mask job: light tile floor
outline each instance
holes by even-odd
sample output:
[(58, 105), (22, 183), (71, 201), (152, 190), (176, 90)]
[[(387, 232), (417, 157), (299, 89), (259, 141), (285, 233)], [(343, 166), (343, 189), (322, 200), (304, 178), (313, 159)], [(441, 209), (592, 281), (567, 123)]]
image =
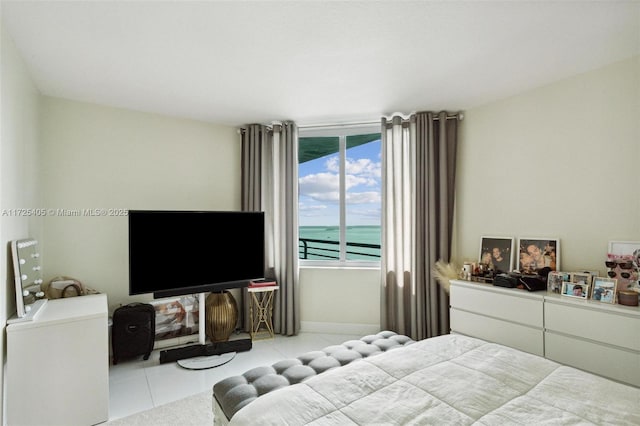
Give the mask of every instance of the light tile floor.
[(273, 339), (259, 340), (253, 341), (251, 350), (237, 353), (234, 359), (224, 365), (209, 369), (199, 370), (189, 370), (179, 366), (177, 362), (159, 363), (160, 350), (154, 350), (148, 360), (144, 360), (140, 357), (119, 361), (117, 365), (111, 365), (109, 371), (109, 421), (143, 411), (205, 391), (211, 391), (216, 382), (232, 375), (239, 375), (254, 367), (269, 365), (283, 359), (295, 357), (309, 351), (319, 350), (329, 345), (339, 344), (351, 339), (358, 339), (363, 336), (338, 334), (301, 333), (296, 336), (287, 337), (278, 335)]

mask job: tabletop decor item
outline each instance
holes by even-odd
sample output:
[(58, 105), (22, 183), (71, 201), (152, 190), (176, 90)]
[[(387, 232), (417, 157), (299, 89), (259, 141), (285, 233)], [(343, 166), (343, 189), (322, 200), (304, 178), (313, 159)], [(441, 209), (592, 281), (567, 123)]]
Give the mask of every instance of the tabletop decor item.
[(605, 303), (615, 303), (616, 295), (617, 280), (610, 278), (596, 277), (593, 282), (593, 287), (591, 297), (594, 300)]
[(519, 252), (519, 257), (518, 268), (522, 273), (529, 274), (534, 273), (546, 267), (553, 271), (560, 270), (560, 240), (556, 238), (520, 238), (518, 242)]

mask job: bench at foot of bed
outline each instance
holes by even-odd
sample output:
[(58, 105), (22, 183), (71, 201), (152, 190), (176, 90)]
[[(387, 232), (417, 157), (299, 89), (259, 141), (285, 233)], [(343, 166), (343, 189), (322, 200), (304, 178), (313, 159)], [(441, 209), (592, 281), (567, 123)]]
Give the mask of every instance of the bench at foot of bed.
[(259, 397), (276, 389), (295, 384), (334, 368), (396, 348), (415, 343), (411, 338), (389, 331), (383, 331), (374, 335), (368, 335), (356, 340), (350, 340), (338, 345), (328, 346), (321, 350), (309, 352), (295, 358), (282, 360), (270, 366), (265, 366), (254, 368), (241, 375), (229, 377), (215, 384), (213, 388), (213, 405), (216, 424), (225, 424), (239, 410)]

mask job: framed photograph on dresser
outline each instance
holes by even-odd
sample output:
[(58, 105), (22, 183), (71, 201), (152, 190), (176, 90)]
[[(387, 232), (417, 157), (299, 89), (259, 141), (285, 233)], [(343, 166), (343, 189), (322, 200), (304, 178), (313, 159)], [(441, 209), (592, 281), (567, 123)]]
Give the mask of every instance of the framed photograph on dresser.
[(500, 272), (510, 272), (514, 266), (514, 251), (515, 237), (509, 237), (482, 236), (480, 242), (479, 263), (483, 264), (487, 264), (494, 270)]
[(519, 252), (518, 268), (521, 273), (535, 273), (541, 269), (547, 267), (552, 271), (556, 271), (560, 269), (560, 240), (556, 238), (519, 238), (518, 242)]
[(617, 283), (617, 279), (598, 277), (594, 278), (593, 287), (591, 297), (592, 299), (603, 303), (615, 303), (615, 299)]
[(587, 299), (589, 294), (589, 285), (584, 284), (581, 282), (579, 283), (563, 282), (561, 295), (563, 296), (579, 298), (583, 299)]
[(553, 271), (548, 274), (547, 281), (547, 291), (553, 293), (560, 294), (562, 290), (562, 283), (570, 281), (570, 273), (557, 271)]
[(592, 284), (593, 276), (588, 272), (572, 272), (570, 275), (570, 282), (572, 283), (576, 283), (584, 285), (590, 285)]

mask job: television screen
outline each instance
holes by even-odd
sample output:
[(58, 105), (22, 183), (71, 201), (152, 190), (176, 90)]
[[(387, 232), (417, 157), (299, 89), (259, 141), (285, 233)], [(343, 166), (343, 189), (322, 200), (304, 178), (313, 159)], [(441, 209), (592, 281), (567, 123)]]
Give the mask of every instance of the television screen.
[(215, 291), (244, 286), (252, 279), (262, 278), (264, 274), (264, 212), (209, 211), (158, 211), (130, 210), (129, 215), (129, 295), (154, 293), (154, 297), (161, 297)]

